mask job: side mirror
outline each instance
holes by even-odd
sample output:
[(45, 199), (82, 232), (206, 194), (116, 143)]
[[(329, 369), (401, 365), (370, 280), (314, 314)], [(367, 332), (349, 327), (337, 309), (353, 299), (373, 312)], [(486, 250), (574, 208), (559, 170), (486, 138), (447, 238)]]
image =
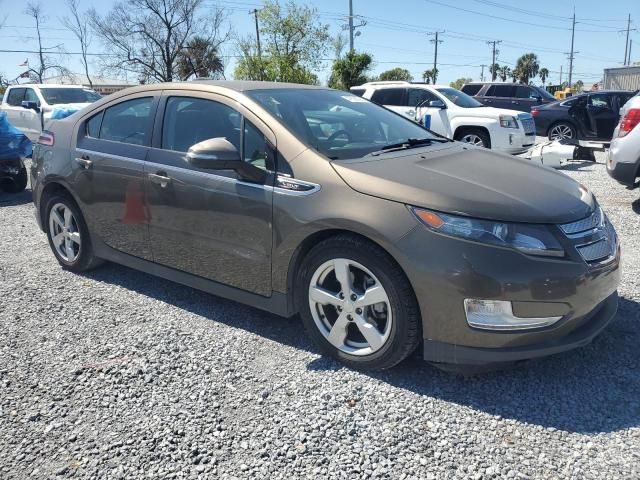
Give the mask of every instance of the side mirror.
[(433, 100), (429, 102), (428, 101), (428, 106), (432, 108), (446, 109), (447, 108), (445, 103), (441, 100)]
[(21, 106), (26, 109), (31, 109), (35, 111), (35, 112), (39, 112), (39, 110), (40, 110), (36, 101), (22, 101)]
[(263, 170), (241, 160), (240, 153), (233, 144), (225, 138), (218, 137), (205, 140), (191, 146), (188, 151), (185, 157), (186, 161), (197, 168), (209, 170), (234, 170), (244, 179), (256, 182), (261, 183), (265, 180), (266, 174)]

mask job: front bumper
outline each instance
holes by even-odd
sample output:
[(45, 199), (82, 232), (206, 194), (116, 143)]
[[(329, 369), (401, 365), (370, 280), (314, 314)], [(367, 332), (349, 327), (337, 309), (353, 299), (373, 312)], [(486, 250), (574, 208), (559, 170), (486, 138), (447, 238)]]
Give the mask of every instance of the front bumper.
[(535, 142), (535, 134), (526, 135), (522, 129), (512, 129), (500, 128), (492, 138), (492, 149), (510, 154), (518, 154), (526, 152)]
[(552, 339), (534, 344), (515, 347), (487, 348), (466, 346), (444, 343), (424, 338), (424, 359), (429, 362), (462, 365), (483, 365), (495, 363), (511, 362), (552, 355), (585, 346), (604, 330), (616, 314), (618, 306), (618, 295), (616, 291), (603, 302), (583, 320), (582, 326), (562, 337)]

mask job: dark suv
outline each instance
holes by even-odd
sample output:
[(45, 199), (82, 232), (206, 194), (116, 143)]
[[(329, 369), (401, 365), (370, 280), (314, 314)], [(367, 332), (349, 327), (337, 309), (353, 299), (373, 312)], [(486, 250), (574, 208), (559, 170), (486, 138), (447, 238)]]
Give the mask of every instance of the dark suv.
[(544, 89), (536, 86), (511, 83), (493, 83), (489, 82), (481, 83), (470, 83), (466, 84), (462, 87), (462, 91), (467, 94), (474, 97), (479, 101), (485, 105), (500, 108), (505, 108), (518, 110), (526, 112), (530, 112), (532, 107), (557, 101), (551, 94)]

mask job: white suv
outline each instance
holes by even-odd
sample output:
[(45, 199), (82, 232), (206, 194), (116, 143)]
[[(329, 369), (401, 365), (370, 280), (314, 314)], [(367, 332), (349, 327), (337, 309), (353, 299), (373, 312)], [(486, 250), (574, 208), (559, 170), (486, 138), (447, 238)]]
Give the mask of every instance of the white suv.
[(37, 140), (42, 130), (48, 123), (55, 109), (66, 108), (80, 109), (101, 98), (96, 92), (81, 85), (31, 84), (10, 85), (6, 90), (0, 107), (0, 111), (6, 112), (9, 122), (24, 133), (33, 143)]
[(533, 117), (528, 113), (512, 110), (487, 107), (468, 95), (456, 89), (445, 86), (421, 84), (406, 82), (370, 82), (350, 89), (352, 93), (372, 101), (422, 124), (438, 134), (457, 140), (512, 154), (519, 154), (528, 150), (535, 142), (535, 125)]

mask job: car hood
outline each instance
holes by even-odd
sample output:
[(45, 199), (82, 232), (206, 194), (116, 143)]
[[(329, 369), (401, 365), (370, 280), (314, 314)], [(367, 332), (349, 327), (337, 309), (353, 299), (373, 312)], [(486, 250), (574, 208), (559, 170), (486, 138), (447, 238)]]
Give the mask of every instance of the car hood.
[(493, 152), (486, 149), (454, 143), (389, 153), (352, 160), (333, 161), (332, 165), (343, 180), (352, 188), (361, 193), (407, 204), (445, 212), (493, 220), (536, 223), (567, 223), (586, 217), (593, 211), (595, 204), (593, 196), (587, 189), (569, 177), (550, 168), (534, 164), (527, 160)]
[(515, 117), (524, 112), (509, 109), (505, 109), (492, 107), (476, 107), (472, 108), (460, 108), (455, 110), (468, 117), (480, 117), (487, 118), (498, 119), (499, 115), (510, 115)]

